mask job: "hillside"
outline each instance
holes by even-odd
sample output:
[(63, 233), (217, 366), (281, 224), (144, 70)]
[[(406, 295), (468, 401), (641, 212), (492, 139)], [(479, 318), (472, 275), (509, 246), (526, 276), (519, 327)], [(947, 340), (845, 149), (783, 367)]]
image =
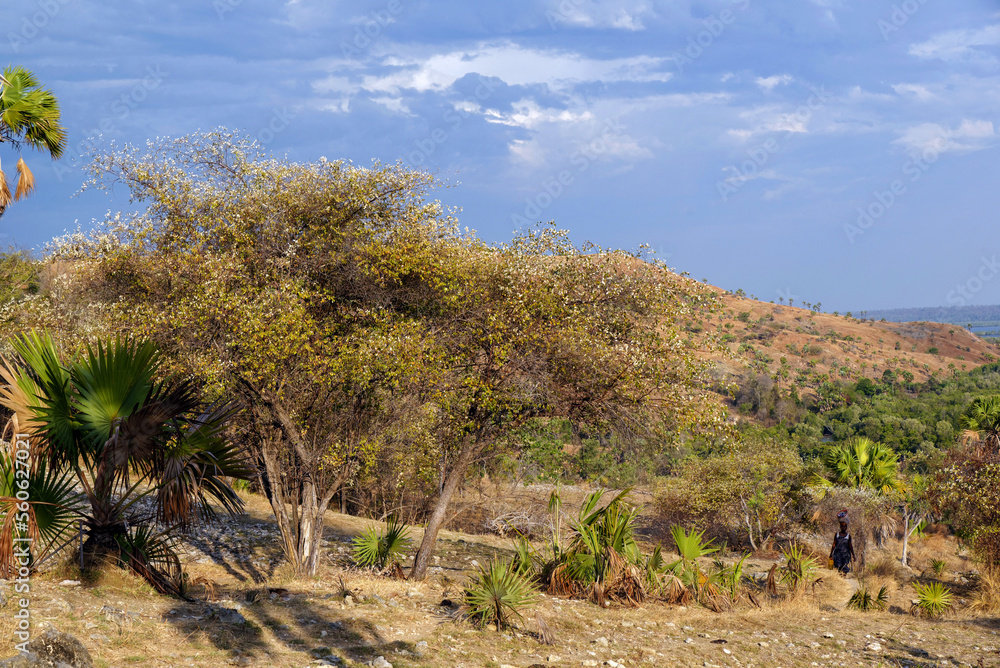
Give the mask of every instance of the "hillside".
[(760, 302), (715, 289), (722, 302), (723, 311), (687, 322), (687, 330), (695, 341), (705, 341), (710, 333), (720, 337), (733, 358), (715, 353), (704, 353), (716, 361), (720, 377), (736, 377), (755, 370), (779, 378), (780, 386), (811, 394), (825, 382), (840, 380), (855, 381), (865, 377), (880, 381), (888, 369), (902, 382), (924, 382), (933, 375), (948, 375), (954, 371), (969, 370), (995, 360), (1000, 353), (1000, 348), (955, 325), (930, 322), (884, 322), (823, 313), (803, 308)]

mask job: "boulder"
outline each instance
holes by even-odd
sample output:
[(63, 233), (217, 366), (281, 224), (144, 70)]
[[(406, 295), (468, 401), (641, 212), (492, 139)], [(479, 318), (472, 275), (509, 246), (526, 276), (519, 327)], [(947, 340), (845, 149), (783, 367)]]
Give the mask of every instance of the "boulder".
[(0, 668), (93, 668), (93, 664), (90, 654), (81, 642), (71, 635), (58, 632), (55, 628), (50, 628), (41, 635), (29, 641), (27, 653), (19, 653), (13, 657), (0, 661)]

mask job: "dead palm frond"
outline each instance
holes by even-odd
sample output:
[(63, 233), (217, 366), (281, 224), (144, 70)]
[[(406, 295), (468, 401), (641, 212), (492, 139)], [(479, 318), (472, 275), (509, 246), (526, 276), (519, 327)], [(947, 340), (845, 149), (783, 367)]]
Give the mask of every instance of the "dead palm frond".
[(28, 167), (23, 158), (19, 158), (17, 163), (18, 179), (14, 199), (16, 201), (28, 196), (35, 190), (35, 180), (33, 174)]
[(773, 564), (769, 571), (767, 576), (765, 589), (768, 594), (772, 596), (777, 596), (777, 587), (776, 578), (777, 564)]
[(6, 176), (0, 168), (0, 213), (2, 213), (9, 205), (13, 200)]

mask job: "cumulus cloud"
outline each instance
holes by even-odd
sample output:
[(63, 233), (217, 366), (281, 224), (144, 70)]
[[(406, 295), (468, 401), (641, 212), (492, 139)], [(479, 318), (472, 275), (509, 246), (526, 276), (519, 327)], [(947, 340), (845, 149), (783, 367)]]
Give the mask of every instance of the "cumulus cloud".
[(457, 50), (425, 57), (399, 56), (384, 59), (372, 72), (347, 77), (339, 70), (314, 83), (314, 89), (320, 93), (362, 91), (398, 94), (401, 90), (410, 89), (418, 92), (441, 91), (468, 74), (478, 74), (485, 77), (496, 77), (510, 85), (544, 84), (555, 90), (568, 90), (583, 82), (667, 82), (673, 75), (663, 70), (667, 58), (650, 56), (604, 59), (591, 58), (575, 52), (533, 49), (509, 42), (482, 44), (471, 50)]
[(769, 92), (773, 90), (780, 85), (787, 85), (793, 81), (793, 77), (786, 74), (776, 75), (766, 77), (759, 77), (755, 79), (755, 83), (761, 88)]

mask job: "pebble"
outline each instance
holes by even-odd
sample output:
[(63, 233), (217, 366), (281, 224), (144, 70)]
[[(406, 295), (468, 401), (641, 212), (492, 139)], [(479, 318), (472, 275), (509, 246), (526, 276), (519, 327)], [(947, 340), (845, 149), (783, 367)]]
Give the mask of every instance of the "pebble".
[(592, 643), (603, 647), (609, 647), (609, 642), (607, 638), (602, 636), (592, 641)]
[(386, 660), (384, 656), (380, 656), (367, 664), (373, 668), (393, 668), (392, 664)]
[(557, 655), (549, 655), (546, 660), (551, 663), (553, 663), (561, 661), (561, 656)]
[(865, 650), (872, 652), (882, 652), (882, 646), (877, 642), (873, 642), (866, 645)]

